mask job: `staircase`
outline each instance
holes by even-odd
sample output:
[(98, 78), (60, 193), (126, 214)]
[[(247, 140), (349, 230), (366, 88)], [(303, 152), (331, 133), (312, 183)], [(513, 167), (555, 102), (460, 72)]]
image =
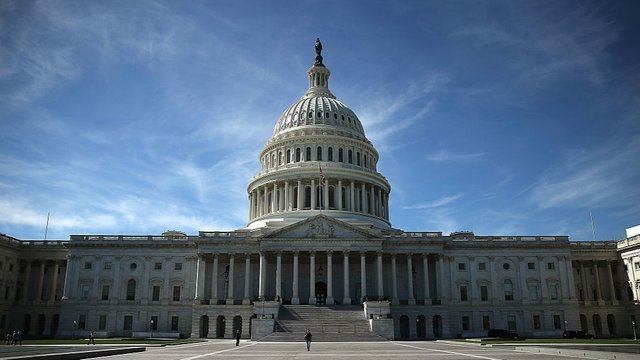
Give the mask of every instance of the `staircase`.
[(369, 332), (369, 323), (365, 316), (361, 306), (326, 306), (304, 305), (282, 305), (279, 310), (278, 320), (276, 320), (276, 332), (267, 336), (259, 341), (268, 341), (303, 342), (305, 331), (310, 330), (313, 336), (313, 341), (388, 341), (386, 339)]

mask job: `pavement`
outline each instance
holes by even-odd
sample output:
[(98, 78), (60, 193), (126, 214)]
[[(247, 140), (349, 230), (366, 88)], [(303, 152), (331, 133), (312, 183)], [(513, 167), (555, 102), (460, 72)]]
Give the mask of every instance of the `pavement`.
[[(119, 355), (101, 356), (100, 360), (185, 360), (208, 359), (256, 359), (264, 360), (287, 359), (394, 359), (466, 360), (473, 359), (502, 360), (601, 359), (640, 359), (640, 345), (622, 346), (614, 345), (570, 346), (564, 345), (560, 346), (539, 344), (531, 346), (509, 345), (493, 346), (445, 341), (399, 341), (377, 342), (313, 342), (310, 351), (306, 351), (305, 342), (261, 342), (241, 340), (240, 346), (235, 347), (235, 340), (212, 339), (199, 343), (192, 343), (159, 347), (147, 347), (146, 351)], [(17, 351), (25, 351), (23, 359), (39, 359), (39, 356), (60, 352), (81, 353), (88, 350), (95, 350), (99, 347), (73, 346), (24, 346), (19, 347), (0, 346), (0, 358), (5, 359), (20, 357)], [(84, 358), (73, 356), (60, 359)], [(6, 348), (20, 349), (5, 352)], [(115, 348), (104, 344), (103, 348)]]

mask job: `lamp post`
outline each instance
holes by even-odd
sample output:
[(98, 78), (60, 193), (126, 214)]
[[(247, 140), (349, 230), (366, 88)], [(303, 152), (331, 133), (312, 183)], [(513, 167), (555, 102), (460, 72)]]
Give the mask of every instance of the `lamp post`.
[(564, 322), (564, 331), (567, 331), (568, 326), (568, 322), (566, 319)]
[(261, 316), (263, 319), (266, 318), (265, 311), (264, 312), (265, 303), (265, 299), (266, 298), (262, 297), (262, 311)]
[(75, 319), (73, 322), (73, 326), (72, 339), (75, 340), (75, 335), (77, 327), (77, 322)]
[(636, 327), (636, 321), (634, 320), (632, 320), (633, 333), (634, 335), (634, 340), (637, 340)]
[(153, 337), (154, 325), (154, 320), (152, 320), (154, 319), (150, 320), (150, 329), (151, 337)]
[(382, 318), (381, 317), (381, 310), (382, 312), (381, 306), (381, 302), (379, 299), (378, 303), (379, 307), (378, 305), (379, 312), (379, 316), (378, 319)]

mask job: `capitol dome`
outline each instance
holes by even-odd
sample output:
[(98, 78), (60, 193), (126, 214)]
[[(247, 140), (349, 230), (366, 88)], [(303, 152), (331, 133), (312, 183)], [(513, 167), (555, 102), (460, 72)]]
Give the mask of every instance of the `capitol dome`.
[(389, 228), (388, 208), (389, 182), (377, 171), (378, 153), (366, 136), (361, 122), (355, 113), (331, 93), (328, 86), (330, 71), (323, 63), (321, 42), (317, 39), (315, 64), (307, 71), (310, 86), (303, 96), (284, 111), (276, 123), (272, 136), (267, 142), (260, 155), (261, 170), (252, 180), (248, 187), (250, 207), (248, 228), (252, 229), (267, 226), (280, 227), (315, 215), (322, 214), (356, 225), (367, 225), (379, 228)]

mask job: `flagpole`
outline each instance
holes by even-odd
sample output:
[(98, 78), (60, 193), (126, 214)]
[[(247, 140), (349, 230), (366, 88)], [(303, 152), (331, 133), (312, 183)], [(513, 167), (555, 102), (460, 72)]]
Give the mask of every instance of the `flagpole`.
[(48, 212), (47, 217), (45, 231), (44, 237), (44, 241), (46, 241), (47, 240), (48, 228), (50, 217), (50, 212)]

